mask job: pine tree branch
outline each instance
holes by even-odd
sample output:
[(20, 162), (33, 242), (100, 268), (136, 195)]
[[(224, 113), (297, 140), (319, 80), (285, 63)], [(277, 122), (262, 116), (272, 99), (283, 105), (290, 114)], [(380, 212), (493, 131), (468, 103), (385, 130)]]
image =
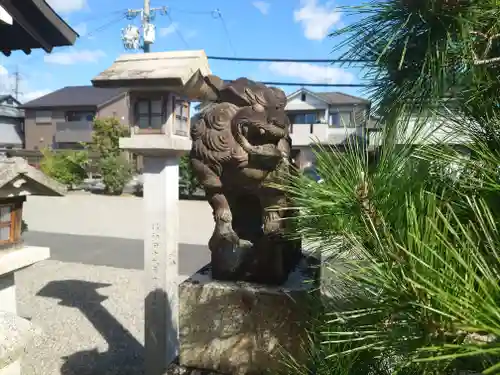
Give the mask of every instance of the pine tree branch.
[(487, 40), (487, 44), (485, 50), (483, 51), (482, 58), (479, 58), (476, 52), (473, 49), (472, 51), (474, 59), (474, 65), (483, 65), (492, 64), (500, 62), (500, 57), (487, 58), (487, 57), (491, 50), (492, 46), (494, 40), (500, 38), (500, 34), (496, 34), (489, 36), (481, 32), (473, 31), (470, 34), (482, 37), (482, 38)]

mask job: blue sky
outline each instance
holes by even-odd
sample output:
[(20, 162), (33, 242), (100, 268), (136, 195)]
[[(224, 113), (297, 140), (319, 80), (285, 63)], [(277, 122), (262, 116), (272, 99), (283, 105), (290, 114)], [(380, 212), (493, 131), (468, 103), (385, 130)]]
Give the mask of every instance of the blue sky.
[[(156, 41), (151, 51), (204, 49), (209, 56), (270, 57), (309, 59), (335, 58), (339, 56), (331, 53), (336, 41), (328, 37), (327, 33), (355, 20), (356, 16), (347, 16), (338, 10), (338, 6), (355, 5), (359, 1), (349, 0), (326, 1), (322, 0), (152, 0), (152, 7), (168, 6), (170, 17), (158, 14), (154, 21), (156, 25)], [(130, 24), (140, 25), (140, 19), (128, 20), (123, 18), (124, 10), (142, 8), (143, 0), (47, 0), (50, 5), (81, 35), (73, 47), (55, 48), (51, 54), (46, 54), (42, 51), (34, 51), (28, 56), (17, 50), (10, 57), (0, 57), (0, 91), (7, 92), (13, 89), (12, 75), (18, 67), (22, 78), (21, 87), (22, 99), (29, 100), (62, 87), (70, 85), (88, 85), (93, 77), (106, 68), (120, 55), (126, 53), (121, 42), (121, 29)], [(243, 76), (256, 80), (292, 82), (362, 83), (359, 70), (342, 68), (337, 65), (319, 64), (229, 62), (210, 60), (212, 72), (227, 80)], [(356, 95), (362, 94), (359, 88), (312, 88), (317, 91), (341, 91)], [(216, 8), (222, 13), (223, 21), (213, 15)], [(287, 92), (295, 91), (297, 87), (282, 87)]]

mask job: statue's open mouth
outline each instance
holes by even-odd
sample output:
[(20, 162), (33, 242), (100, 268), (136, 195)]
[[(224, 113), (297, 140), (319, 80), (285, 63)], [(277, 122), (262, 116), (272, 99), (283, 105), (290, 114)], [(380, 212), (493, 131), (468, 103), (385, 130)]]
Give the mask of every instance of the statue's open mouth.
[(285, 137), (286, 133), (285, 129), (273, 124), (243, 124), (239, 129), (240, 135), (247, 140), (250, 144), (254, 145), (273, 144), (277, 144), (279, 140)]
[(239, 124), (237, 128), (236, 134), (234, 134), (236, 140), (240, 145), (248, 154), (261, 158), (267, 159), (271, 158), (277, 162), (283, 158), (282, 152), (278, 148), (278, 144), (279, 140), (286, 136), (286, 131), (277, 126), (271, 124), (259, 125), (245, 123), (247, 124)]

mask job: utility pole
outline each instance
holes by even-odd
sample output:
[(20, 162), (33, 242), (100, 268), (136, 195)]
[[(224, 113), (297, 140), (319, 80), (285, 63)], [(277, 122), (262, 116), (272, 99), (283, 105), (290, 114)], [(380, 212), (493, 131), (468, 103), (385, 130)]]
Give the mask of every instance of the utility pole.
[(16, 100), (18, 100), (20, 92), (20, 75), (19, 71), (18, 66), (16, 66), (16, 70), (14, 74), (15, 78), (14, 96)]
[[(143, 28), (145, 34), (150, 27), (150, 25), (149, 27), (150, 21), (150, 0), (144, 0), (144, 6), (142, 16)], [(149, 53), (150, 51), (150, 45), (151, 43), (145, 39), (144, 40), (144, 44), (143, 48), (145, 53)]]
[(127, 19), (131, 20), (135, 19), (138, 15), (141, 15), (142, 31), (142, 45), (140, 45), (140, 33), (139, 28), (134, 25), (129, 25), (124, 29), (122, 29), (122, 41), (126, 49), (136, 50), (142, 48), (145, 53), (149, 53), (151, 49), (151, 44), (153, 44), (155, 40), (155, 25), (152, 23), (158, 11), (162, 15), (167, 15), (167, 7), (150, 8), (150, 0), (144, 0), (144, 5), (142, 9), (129, 9), (126, 15)]

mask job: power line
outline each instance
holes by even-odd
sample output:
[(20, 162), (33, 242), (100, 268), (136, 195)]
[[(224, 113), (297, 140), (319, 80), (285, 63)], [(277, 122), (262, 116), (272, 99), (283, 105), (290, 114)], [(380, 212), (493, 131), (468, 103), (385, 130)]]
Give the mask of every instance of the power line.
[[(370, 85), (366, 84), (342, 84), (320, 83), (306, 83), (288, 82), (284, 82), (262, 81), (258, 81), (259, 83), (272, 86), (289, 86), (312, 87), (367, 87)], [(224, 82), (233, 82), (233, 80), (224, 80)]]
[(216, 9), (213, 14), (214, 17), (220, 19), (221, 22), (225, 33), (229, 43), (230, 49), (232, 50), (233, 54), (235, 57), (236, 59), (236, 51), (233, 45), (228, 28), (227, 27), (225, 20), (220, 10), (218, 9)]
[(174, 22), (171, 16), (169, 11), (167, 10), (166, 14), (169, 19), (174, 30), (178, 36), (187, 48), (189, 48), (189, 45), (187, 41), (177, 26)]
[(182, 13), (197, 15), (211, 15), (215, 17), (216, 15), (216, 10), (207, 11), (197, 10), (188, 10), (180, 9), (176, 7), (173, 7), (169, 6), (168, 9), (171, 10)]
[(100, 14), (101, 15), (94, 15), (82, 18), (79, 19), (79, 22), (91, 22), (105, 19), (110, 18), (118, 14), (125, 14), (128, 10), (124, 8), (124, 9), (117, 10)]
[(106, 29), (115, 24), (120, 22), (127, 17), (125, 13), (122, 13), (119, 18), (116, 18), (92, 30), (84, 35), (84, 37), (89, 37), (95, 35), (95, 34), (105, 30)]
[(367, 60), (349, 59), (300, 59), (278, 58), (260, 58), (238, 57), (216, 56), (208, 56), (208, 59), (215, 60), (235, 61), (258, 62), (285, 62), (308, 63), (361, 63), (366, 64), (372, 62)]

